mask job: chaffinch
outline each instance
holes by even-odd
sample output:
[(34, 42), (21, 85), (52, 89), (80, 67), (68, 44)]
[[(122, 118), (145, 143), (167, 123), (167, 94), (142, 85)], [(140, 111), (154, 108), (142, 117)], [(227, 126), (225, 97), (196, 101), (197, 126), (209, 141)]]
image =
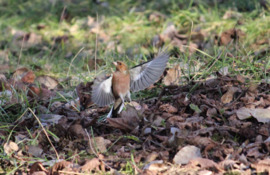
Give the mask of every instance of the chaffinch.
[(114, 101), (114, 104), (109, 113), (106, 117), (116, 117), (122, 110), (124, 106), (125, 98), (129, 98), (127, 99), (131, 102), (130, 91), (134, 91), (134, 92), (142, 90), (148, 87), (157, 81), (163, 73), (169, 58), (168, 52), (160, 52), (157, 57), (150, 61), (140, 65), (138, 65), (130, 69), (128, 69), (127, 65), (121, 61), (113, 62), (117, 70), (111, 74), (113, 75), (107, 76), (100, 76), (95, 79), (92, 89), (92, 101), (99, 106), (104, 106), (112, 104)]

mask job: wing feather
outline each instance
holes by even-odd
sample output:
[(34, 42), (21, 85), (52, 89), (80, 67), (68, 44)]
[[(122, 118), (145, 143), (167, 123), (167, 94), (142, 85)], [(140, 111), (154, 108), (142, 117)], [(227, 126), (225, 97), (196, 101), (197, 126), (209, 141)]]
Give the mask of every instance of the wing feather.
[(148, 87), (156, 82), (160, 77), (163, 73), (169, 58), (169, 56), (167, 52), (160, 52), (157, 57), (151, 61), (137, 67), (130, 69), (131, 79), (131, 83), (130, 87), (131, 91), (137, 91), (142, 90)]
[(110, 104), (114, 102), (114, 97), (112, 93), (111, 86), (112, 88), (112, 76), (99, 76), (101, 77), (97, 77), (94, 81), (94, 83), (92, 87), (92, 101), (98, 105), (99, 106), (105, 106)]

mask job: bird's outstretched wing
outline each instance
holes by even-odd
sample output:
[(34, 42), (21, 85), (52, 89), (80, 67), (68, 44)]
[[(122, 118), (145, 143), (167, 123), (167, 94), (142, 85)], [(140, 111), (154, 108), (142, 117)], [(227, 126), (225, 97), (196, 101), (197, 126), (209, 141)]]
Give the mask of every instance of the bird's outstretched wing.
[(98, 105), (99, 106), (105, 106), (110, 104), (114, 102), (114, 95), (113, 97), (111, 86), (112, 88), (112, 76), (108, 76), (103, 75), (96, 77), (96, 78), (92, 87), (92, 101)]
[(151, 61), (144, 64), (140, 66), (135, 67), (131, 69), (130, 70), (131, 79), (130, 88), (131, 91), (137, 91), (142, 90), (148, 87), (156, 82), (160, 77), (163, 73), (169, 58), (169, 54), (165, 51), (158, 54), (158, 56)]

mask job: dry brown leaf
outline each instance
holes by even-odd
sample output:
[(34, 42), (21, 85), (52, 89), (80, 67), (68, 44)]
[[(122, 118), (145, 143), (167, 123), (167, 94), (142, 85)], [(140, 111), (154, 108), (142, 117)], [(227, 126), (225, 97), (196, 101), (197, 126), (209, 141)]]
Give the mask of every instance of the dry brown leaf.
[(34, 85), (30, 85), (29, 88), (28, 94), (27, 95), (33, 98), (37, 97), (42, 100), (47, 100), (51, 98), (49, 97), (53, 97), (55, 94), (55, 93), (47, 89), (42, 87), (38, 87)]
[(38, 116), (42, 124), (46, 126), (47, 125), (54, 124), (58, 124), (59, 121), (64, 117), (63, 115), (51, 114), (42, 114), (38, 115)]
[(236, 41), (240, 39), (238, 38), (242, 38), (245, 35), (243, 31), (242, 30), (233, 28), (223, 32), (220, 37), (215, 36), (217, 37), (215, 38), (215, 43), (219, 45), (227, 45), (231, 43), (232, 41)]
[(145, 162), (151, 162), (155, 160), (156, 160), (156, 158), (160, 155), (156, 152), (151, 152), (146, 158)]
[(224, 160), (218, 163), (220, 164), (218, 164), (219, 166), (220, 167), (226, 170), (230, 170), (234, 169), (234, 166), (238, 166), (236, 164), (238, 163), (234, 160), (228, 159), (226, 159)]
[(132, 106), (127, 105), (126, 111), (122, 111), (120, 114), (121, 118), (107, 118), (107, 120), (112, 127), (113, 127), (127, 131), (132, 131), (137, 127), (139, 126), (139, 122), (140, 120), (138, 115), (138, 111)]
[(167, 104), (162, 104), (159, 108), (160, 111), (171, 113), (177, 113), (178, 111), (179, 110), (175, 107), (171, 105), (166, 103)]
[(13, 79), (16, 81), (14, 82), (21, 80), (23, 76), (24, 77), (30, 70), (28, 68), (24, 67), (20, 68), (16, 69), (16, 70), (13, 74)]
[(152, 123), (153, 125), (158, 127), (161, 126), (162, 126), (162, 124), (164, 121), (165, 120), (161, 117), (159, 116), (158, 115)]
[(27, 83), (33, 83), (36, 77), (33, 71), (29, 71), (22, 77), (21, 81), (22, 79), (22, 82)]
[(91, 173), (91, 171), (97, 168), (98, 169), (99, 169), (99, 165), (101, 164), (98, 158), (94, 158), (90, 160), (89, 160), (82, 166), (81, 166), (80, 170), (83, 172), (87, 172)]
[(91, 145), (95, 148), (92, 148), (96, 150), (91, 150), (91, 147), (89, 152), (92, 153), (95, 151), (102, 153), (107, 151), (107, 147), (110, 143), (111, 145), (111, 141), (107, 139), (105, 139), (102, 137), (96, 137), (91, 139)]
[(237, 81), (239, 81), (241, 83), (245, 83), (245, 78), (241, 75), (237, 75), (236, 77)]
[(72, 164), (73, 163), (63, 160), (65, 161), (58, 162), (54, 164), (50, 171), (50, 174), (59, 174), (58, 171), (62, 170), (67, 168), (68, 170)]
[(160, 36), (162, 39), (162, 40), (166, 42), (166, 41), (170, 41), (174, 38), (176, 33), (177, 33), (177, 31), (174, 25), (172, 24), (168, 25), (167, 27)]
[(223, 171), (219, 168), (218, 164), (213, 161), (209, 159), (201, 158), (195, 158), (197, 159), (190, 160), (190, 163), (186, 166), (189, 167), (196, 167), (198, 166), (202, 169), (208, 169), (213, 171), (216, 172)]
[(17, 152), (19, 149), (18, 145), (14, 142), (12, 141), (10, 141), (4, 144), (4, 152), (9, 155), (10, 154), (14, 152)]
[(174, 156), (173, 161), (174, 163), (184, 165), (182, 164), (187, 164), (190, 160), (195, 159), (199, 157), (201, 157), (201, 153), (199, 148), (191, 145), (183, 147), (180, 151), (176, 152), (178, 153)]
[(239, 89), (236, 87), (232, 87), (234, 86), (230, 87), (226, 93), (221, 97), (221, 102), (224, 104), (230, 103), (233, 99), (234, 93), (238, 91)]
[(267, 172), (270, 173), (270, 159), (268, 158), (266, 159), (257, 161), (259, 162), (257, 163), (251, 164), (251, 167), (256, 169), (256, 172), (259, 173), (263, 173)]
[(34, 33), (28, 33), (20, 31), (13, 30), (12, 33), (13, 34), (12, 45), (16, 47), (17, 49), (22, 47), (23, 45), (23, 49), (27, 49), (33, 47), (34, 47), (42, 43), (42, 36)]
[(206, 115), (206, 116), (211, 117), (213, 117), (217, 115), (217, 111), (216, 108), (208, 108)]
[(241, 120), (247, 119), (247, 118), (251, 117), (251, 116), (255, 118), (260, 122), (265, 123), (269, 123), (270, 121), (270, 110), (269, 108), (265, 109), (257, 108), (253, 109), (249, 108), (242, 107), (244, 108), (241, 108), (236, 111), (237, 117)]
[(31, 145), (29, 146), (28, 147), (28, 151), (27, 149), (28, 154), (29, 154), (35, 157), (40, 157), (43, 152), (43, 149), (39, 148), (41, 147)]
[(32, 174), (36, 172), (44, 172), (45, 174), (49, 172), (44, 168), (44, 167), (41, 162), (36, 162), (31, 166), (30, 170), (30, 174)]
[(142, 169), (146, 170), (147, 169), (151, 171), (156, 171), (158, 172), (163, 171), (167, 169), (168, 169), (168, 165), (167, 167), (163, 162), (163, 160), (156, 160), (154, 161), (153, 161), (144, 166), (145, 167)]
[(179, 64), (177, 65), (172, 68), (167, 69), (165, 74), (166, 74), (164, 78), (163, 77), (163, 82), (166, 86), (173, 85), (178, 85), (179, 83), (180, 78), (181, 74), (181, 70)]
[(56, 88), (58, 84), (58, 80), (50, 76), (44, 75), (38, 77), (37, 76), (36, 81), (42, 85), (43, 85), (49, 89), (54, 89)]
[(74, 137), (81, 139), (88, 140), (88, 138), (85, 132), (85, 131), (80, 123), (80, 120), (78, 120), (68, 128), (68, 131), (71, 136)]

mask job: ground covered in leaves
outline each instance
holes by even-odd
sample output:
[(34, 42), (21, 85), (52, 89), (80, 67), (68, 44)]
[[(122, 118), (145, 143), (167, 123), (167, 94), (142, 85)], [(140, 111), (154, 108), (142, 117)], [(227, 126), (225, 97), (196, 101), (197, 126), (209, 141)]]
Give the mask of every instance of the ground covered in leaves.
[[(270, 2), (266, 0), (245, 2), (240, 0), (234, 3), (220, 0), (216, 2), (195, 0), (188, 4), (180, 0), (174, 3), (165, 1), (138, 4), (137, 1), (120, 2), (102, 1), (81, 2), (71, 1), (56, 2), (35, 0), (34, 2), (22, 1), (20, 6), (12, 1), (0, 3), (5, 8), (0, 14), (0, 28), (5, 35), (0, 36), (0, 154), (0, 173), (9, 174), (147, 174), (243, 174), (270, 173), (270, 86), (269, 82), (270, 70), (269, 41), (270, 35), (270, 16), (269, 12)], [(110, 73), (111, 62), (119, 59), (126, 62), (130, 67), (154, 58), (160, 48), (168, 48), (170, 56), (168, 66), (160, 80), (146, 90), (132, 94), (132, 102), (127, 104), (118, 118), (104, 119), (111, 107), (99, 108), (92, 103), (91, 98), (92, 81), (96, 75), (105, 72)], [(34, 10), (43, 9), (42, 13)]]

